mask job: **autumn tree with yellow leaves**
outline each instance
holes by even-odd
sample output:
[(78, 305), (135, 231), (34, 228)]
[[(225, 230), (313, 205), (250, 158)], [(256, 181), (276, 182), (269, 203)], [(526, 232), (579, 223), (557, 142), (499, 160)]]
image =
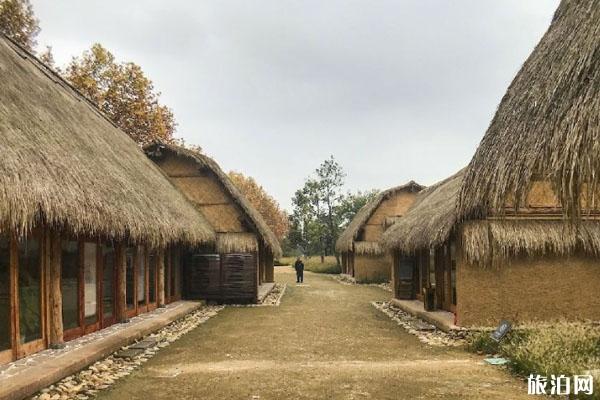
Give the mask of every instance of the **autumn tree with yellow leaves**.
[(285, 237), (289, 229), (288, 216), (275, 199), (266, 192), (263, 187), (258, 184), (254, 178), (245, 176), (241, 173), (232, 171), (228, 173), (230, 178), (234, 184), (242, 193), (254, 208), (260, 213), (271, 230), (280, 241)]
[(0, 0), (0, 31), (5, 35), (32, 53), (37, 43), (36, 38), (40, 31), (39, 22), (34, 13), (33, 8), (29, 0)]
[(66, 68), (63, 74), (66, 79), (83, 94), (95, 104), (119, 127), (127, 133), (141, 146), (156, 140), (167, 141), (172, 140), (176, 125), (173, 113), (170, 108), (159, 103), (160, 93), (156, 91), (151, 80), (146, 77), (140, 66), (131, 62), (120, 63), (116, 61), (114, 55), (100, 44), (94, 44), (90, 49), (86, 51), (79, 57), (74, 57)]

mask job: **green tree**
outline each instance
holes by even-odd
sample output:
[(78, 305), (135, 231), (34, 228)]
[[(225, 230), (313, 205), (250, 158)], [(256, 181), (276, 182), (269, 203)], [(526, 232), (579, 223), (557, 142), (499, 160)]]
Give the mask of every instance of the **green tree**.
[(296, 192), (292, 200), (293, 206), (293, 212), (291, 217), (290, 244), (306, 254), (319, 254), (323, 262), (325, 255), (335, 255), (339, 265), (339, 256), (335, 251), (335, 243), (340, 233), (342, 218), (340, 212), (344, 197), (342, 190), (344, 183), (345, 174), (340, 164), (332, 156), (322, 163), (315, 171), (315, 175), (307, 179), (303, 187)]
[(380, 191), (375, 189), (363, 192), (359, 191), (355, 193), (348, 192), (342, 200), (339, 209), (339, 217), (340, 218), (342, 230), (352, 221), (359, 210), (378, 195)]
[(36, 38), (40, 30), (39, 21), (35, 16), (32, 5), (29, 0), (0, 0), (0, 31), (5, 35), (19, 44), (32, 53), (37, 43)]
[(99, 44), (94, 44), (90, 50), (86, 51), (79, 57), (74, 57), (65, 70), (64, 75), (67, 80), (97, 106), (117, 125), (141, 145), (157, 140), (168, 141), (172, 140), (176, 125), (173, 113), (169, 108), (159, 103), (160, 93), (155, 91), (152, 81), (146, 77), (140, 66), (132, 62), (118, 63), (112, 53)]

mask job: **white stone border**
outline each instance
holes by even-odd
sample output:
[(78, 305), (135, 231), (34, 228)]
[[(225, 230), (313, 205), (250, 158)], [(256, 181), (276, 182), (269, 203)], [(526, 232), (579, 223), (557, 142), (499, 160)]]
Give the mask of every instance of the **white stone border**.
[(359, 283), (352, 277), (348, 275), (344, 274), (336, 274), (331, 276), (331, 278), (341, 284), (349, 286), (369, 286), (378, 287), (388, 292), (392, 293), (391, 282), (381, 283)]
[(108, 388), (121, 378), (129, 375), (152, 357), (162, 348), (166, 347), (211, 318), (224, 308), (224, 306), (205, 306), (184, 316), (155, 332), (150, 334), (139, 340), (154, 339), (158, 342), (154, 347), (144, 350), (141, 354), (129, 359), (119, 358), (114, 355), (120, 351), (128, 349), (131, 345), (123, 347), (109, 356), (74, 374), (42, 390), (30, 399), (35, 400), (51, 400), (63, 398), (81, 400), (86, 400), (96, 395), (100, 391)]
[(380, 302), (374, 301), (370, 303), (376, 308), (405, 329), (408, 333), (417, 337), (424, 344), (435, 346), (445, 346), (458, 347), (466, 344), (464, 337), (466, 331), (457, 331), (449, 333), (444, 332), (436, 328), (430, 331), (423, 331), (415, 328), (412, 323), (417, 322), (432, 325), (413, 316), (394, 306), (389, 302)]

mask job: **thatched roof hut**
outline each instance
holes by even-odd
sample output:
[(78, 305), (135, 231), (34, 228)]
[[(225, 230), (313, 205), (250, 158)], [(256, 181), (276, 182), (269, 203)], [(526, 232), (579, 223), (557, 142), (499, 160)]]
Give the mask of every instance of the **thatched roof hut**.
[[(213, 159), (197, 151), (188, 149), (177, 145), (164, 143), (152, 143), (144, 148), (150, 158), (155, 158), (159, 157), (166, 152), (170, 152), (178, 156), (183, 157), (197, 164), (200, 169), (208, 169), (215, 175), (228, 194), (235, 203), (246, 215), (254, 230), (258, 233), (259, 237), (270, 250), (276, 258), (281, 256), (282, 251), (279, 242), (260, 214), (248, 201), (245, 197), (233, 183), (226, 174)], [(218, 232), (217, 242), (217, 247), (219, 251), (228, 252), (235, 250), (256, 251), (257, 247), (255, 241), (252, 236), (245, 233), (236, 233)]]
[(562, 0), (547, 31), (510, 85), (475, 155), (466, 170), (459, 202), (459, 213), (462, 219), (475, 218), (504, 213), (508, 197), (517, 209), (522, 206), (533, 184), (537, 181), (549, 181), (560, 202), (563, 215), (577, 222), (583, 210), (598, 210), (598, 191), (600, 184), (600, 67), (600, 0)]
[[(355, 242), (360, 231), (383, 202), (398, 193), (403, 191), (410, 192), (418, 192), (425, 187), (412, 180), (404, 185), (394, 187), (381, 192), (374, 198), (361, 208), (336, 241), (336, 251), (341, 252), (355, 251), (359, 254), (367, 254), (376, 255), (384, 253), (378, 242)], [(390, 224), (396, 221), (394, 219)]]
[(0, 94), (0, 221), (3, 229), (12, 229), (23, 234), (36, 223), (43, 222), (67, 228), (74, 234), (103, 235), (159, 245), (175, 242), (198, 243), (214, 240), (214, 234), (207, 222), (144, 154), (132, 139), (116, 127), (94, 106), (56, 74), (27, 52), (3, 36), (0, 36), (0, 76), (3, 84)]
[(432, 248), (444, 242), (449, 236), (457, 220), (456, 207), (456, 201), (463, 177), (464, 169), (454, 175), (425, 189), (418, 193), (415, 202), (405, 215), (389, 228), (382, 238), (382, 243), (385, 248), (398, 250), (410, 254), (421, 248)]
[(464, 257), (471, 263), (484, 264), (506, 260), (515, 255), (540, 255), (551, 254), (561, 256), (579, 251), (585, 254), (600, 255), (600, 224), (596, 221), (586, 221), (577, 227), (566, 225), (560, 220), (509, 218), (489, 218), (482, 220), (460, 221), (457, 208), (458, 197), (462, 186), (466, 168), (454, 175), (421, 191), (409, 211), (384, 234), (381, 241), (383, 247), (392, 250), (398, 250), (405, 254), (412, 254), (421, 249), (432, 249), (444, 244), (453, 232), (460, 235)]

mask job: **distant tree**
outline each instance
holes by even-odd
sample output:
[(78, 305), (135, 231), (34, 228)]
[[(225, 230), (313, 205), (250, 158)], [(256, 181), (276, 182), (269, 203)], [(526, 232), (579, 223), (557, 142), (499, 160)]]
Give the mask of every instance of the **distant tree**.
[(341, 221), (341, 227), (344, 228), (352, 221), (360, 209), (377, 196), (380, 191), (375, 189), (363, 192), (359, 191), (355, 193), (348, 192), (343, 198), (339, 207), (339, 217)]
[(293, 206), (291, 244), (306, 254), (320, 254), (322, 261), (326, 255), (335, 255), (339, 266), (339, 256), (335, 251), (335, 243), (340, 233), (343, 214), (340, 213), (344, 198), (342, 191), (345, 174), (340, 164), (332, 156), (322, 163), (315, 171), (315, 175), (307, 179), (304, 186), (296, 192), (292, 200)]
[(289, 229), (289, 223), (287, 213), (281, 209), (279, 203), (271, 196), (252, 177), (248, 177), (238, 172), (230, 171), (228, 175), (234, 184), (242, 193), (254, 208), (260, 213), (271, 230), (280, 241), (285, 237)]
[(171, 141), (175, 131), (176, 123), (172, 111), (167, 107), (159, 103), (160, 93), (155, 91), (152, 81), (146, 77), (140, 66), (132, 62), (118, 63), (115, 59), (114, 55), (100, 44), (94, 44), (90, 50), (86, 51), (79, 57), (74, 57), (64, 72), (64, 77), (94, 103), (118, 126), (132, 137), (138, 144), (143, 145), (155, 140)]
[(0, 31), (8, 37), (31, 52), (33, 52), (37, 43), (36, 38), (40, 30), (39, 25), (39, 21), (35, 16), (32, 5), (29, 0), (0, 0)]
[(45, 50), (38, 54), (39, 59), (50, 68), (57, 70), (54, 57), (51, 46), (46, 46)]

